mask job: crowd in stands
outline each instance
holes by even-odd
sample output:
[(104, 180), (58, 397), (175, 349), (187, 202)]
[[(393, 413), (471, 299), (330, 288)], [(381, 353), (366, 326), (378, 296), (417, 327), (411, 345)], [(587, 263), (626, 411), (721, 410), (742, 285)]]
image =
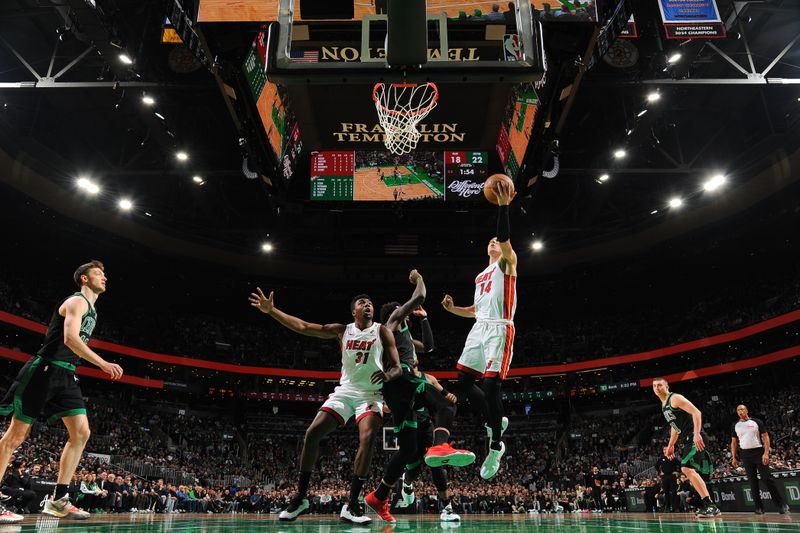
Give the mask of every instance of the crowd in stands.
[[(114, 392), (90, 396), (93, 437), (69, 489), (77, 505), (92, 512), (273, 512), (285, 506), (295, 487), (297, 456), (307, 421), (286, 414), (273, 416), (277, 432), (251, 431), (246, 424), (232, 425), (231, 416), (220, 413), (177, 415), (156, 402), (124, 401)], [(687, 511), (698, 501), (674, 462), (658, 458), (667, 438), (667, 430), (655, 400), (648, 411), (638, 406), (628, 412), (589, 411), (572, 415), (567, 424), (551, 432), (514, 431), (514, 427), (525, 427), (525, 415), (514, 416), (506, 440), (508, 449), (502, 469), (491, 482), (480, 481), (476, 468), (449, 469), (450, 487), (456, 511), (464, 513), (565, 512), (594, 512), (626, 509), (625, 488), (641, 487), (648, 509), (656, 511)], [(699, 388), (685, 394), (702, 409), (716, 468), (713, 478), (744, 474), (730, 466), (729, 443), (736, 404), (745, 403), (766, 422), (774, 443), (770, 462), (775, 471), (796, 468), (800, 453), (800, 387), (788, 384), (763, 393), (716, 387)], [(31, 482), (56, 479), (59, 452), (67, 436), (61, 427), (36, 425), (29, 440), (16, 452), (3, 485), (14, 489), (16, 507), (34, 513), (42, 501), (30, 491)], [(357, 433), (350, 426), (332, 434), (323, 444), (321, 458), (311, 483), (312, 513), (336, 512), (345, 500), (357, 443)], [(454, 445), (475, 450), (480, 460), (485, 448), (485, 433), (475, 430), (475, 424), (461, 416), (454, 432)], [(438, 495), (428, 472), (424, 471), (416, 487), (416, 512), (438, 512)], [(379, 439), (368, 484), (376, 484), (390, 453)], [(596, 468), (601, 480), (600, 491), (592, 491), (592, 471)], [(235, 434), (235, 440), (225, 440), (225, 434)]]

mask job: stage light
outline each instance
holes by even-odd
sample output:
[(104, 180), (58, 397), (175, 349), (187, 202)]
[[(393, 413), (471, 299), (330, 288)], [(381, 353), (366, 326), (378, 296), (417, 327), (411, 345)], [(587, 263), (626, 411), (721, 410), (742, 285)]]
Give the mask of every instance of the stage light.
[(270, 243), (268, 242), (264, 242), (261, 247), (262, 251), (268, 253), (273, 251), (274, 250), (274, 246)]
[(669, 64), (674, 64), (678, 62), (682, 58), (682, 54), (680, 52), (676, 52), (669, 55), (669, 56), (667, 60)]
[(669, 206), (672, 208), (680, 208), (683, 204), (683, 200), (679, 197), (673, 197), (673, 198), (669, 200)]
[(85, 191), (89, 194), (94, 195), (98, 194), (100, 192), (100, 188), (98, 185), (87, 178), (81, 176), (77, 181), (78, 187)]
[(647, 113), (647, 109), (644, 109), (637, 114), (637, 118), (641, 118), (643, 115)]
[(175, 155), (176, 159), (182, 162), (186, 162), (189, 158), (189, 154), (184, 151), (177, 151)]
[(193, 182), (197, 184), (203, 184), (204, 182), (203, 178), (201, 177), (202, 176), (196, 175), (192, 177)]
[(719, 174), (721, 175), (716, 175), (706, 181), (703, 185), (704, 190), (709, 192), (714, 191), (723, 186), (726, 182), (726, 176)]
[(649, 93), (646, 98), (648, 102), (654, 102), (658, 101), (661, 97), (660, 93), (656, 91)]
[(83, 177), (80, 177), (77, 181), (77, 183), (78, 187), (85, 190), (88, 189), (90, 182), (87, 178)]
[(652, 211), (651, 210), (650, 215), (654, 215), (658, 213), (658, 210), (657, 209)]
[(142, 101), (145, 105), (151, 106), (155, 104), (155, 99), (151, 96), (145, 94), (145, 95), (142, 96)]
[(133, 205), (132, 201), (128, 199), (124, 198), (119, 201), (118, 205), (120, 209), (124, 211), (128, 211), (132, 209)]
[(540, 251), (543, 249), (543, 245), (542, 241), (538, 240), (531, 242), (531, 249), (535, 251)]
[(126, 65), (130, 65), (134, 63), (131, 57), (125, 53), (120, 53), (118, 57), (121, 62)]
[(156, 112), (153, 114), (161, 120), (164, 121), (165, 119), (165, 117), (159, 113), (157, 112)]
[(607, 174), (602, 174), (596, 178), (596, 182), (601, 184), (609, 180), (610, 178), (611, 177)]
[(614, 158), (618, 159), (622, 159), (626, 157), (627, 156), (627, 152), (623, 149), (618, 149), (613, 152), (613, 154)]

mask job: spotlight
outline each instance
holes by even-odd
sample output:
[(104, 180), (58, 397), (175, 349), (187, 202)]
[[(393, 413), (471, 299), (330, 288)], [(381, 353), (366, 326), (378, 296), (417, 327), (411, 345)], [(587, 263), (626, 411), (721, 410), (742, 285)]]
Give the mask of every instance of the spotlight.
[(175, 155), (176, 159), (182, 162), (184, 162), (188, 160), (189, 159), (189, 155), (184, 151), (177, 151)]
[(670, 55), (669, 56), (667, 60), (669, 64), (674, 64), (681, 60), (682, 54), (679, 52), (675, 52)]
[(531, 249), (535, 251), (540, 251), (543, 249), (543, 245), (542, 241), (538, 240), (531, 242)]
[(123, 52), (124, 53), (120, 53), (118, 57), (120, 61), (121, 62), (126, 65), (130, 65), (133, 64), (133, 60), (130, 56)]
[(654, 215), (658, 213), (658, 210), (657, 209), (652, 211), (651, 210), (650, 215)]
[(618, 149), (613, 152), (613, 154), (614, 158), (618, 159), (622, 159), (626, 157), (627, 156), (627, 152), (623, 149)]
[(601, 184), (609, 180), (610, 178), (611, 177), (607, 174), (602, 174), (596, 178), (596, 182)]
[(155, 102), (154, 98), (148, 95), (144, 94), (142, 97), (142, 102), (146, 105), (151, 106), (155, 104)]
[(716, 175), (711, 178), (704, 183), (703, 187), (705, 191), (711, 192), (716, 190), (725, 184), (727, 180), (725, 176), (720, 174), (721, 175)]
[(194, 175), (192, 178), (193, 182), (199, 185), (201, 185), (205, 183), (202, 177), (198, 175)]
[(637, 118), (639, 118), (643, 116), (643, 115), (647, 113), (647, 109), (644, 109), (637, 114)]
[(132, 201), (124, 198), (119, 201), (118, 205), (120, 209), (124, 211), (128, 211), (132, 209), (133, 205)]
[(673, 197), (673, 198), (669, 200), (669, 207), (674, 208), (678, 208), (682, 206), (683, 202), (681, 198), (679, 197)]
[(661, 97), (659, 92), (655, 91), (650, 93), (649, 93), (646, 98), (648, 102), (654, 102), (658, 101)]
[(153, 114), (161, 120), (164, 121), (165, 119), (165, 117), (159, 113), (157, 112), (156, 112)]
[(95, 183), (85, 177), (81, 177), (77, 180), (77, 184), (79, 188), (85, 191), (89, 194), (94, 195), (98, 194), (100, 191), (100, 187)]
[(268, 253), (274, 251), (274, 247), (271, 243), (267, 242), (266, 242), (262, 244), (261, 248), (263, 252), (267, 252)]
[(87, 178), (83, 177), (80, 177), (77, 181), (77, 183), (78, 187), (85, 190), (89, 188), (90, 182)]

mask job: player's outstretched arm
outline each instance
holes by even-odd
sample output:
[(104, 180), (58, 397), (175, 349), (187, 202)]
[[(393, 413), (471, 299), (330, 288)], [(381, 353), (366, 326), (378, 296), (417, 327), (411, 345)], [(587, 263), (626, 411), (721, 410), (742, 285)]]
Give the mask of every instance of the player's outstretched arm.
[(512, 247), (510, 240), (510, 231), (509, 206), (516, 194), (512, 189), (509, 183), (503, 181), (499, 181), (496, 187), (496, 197), (498, 201), (497, 237), (502, 255), (502, 261), (510, 267), (511, 272), (506, 271), (507, 274), (516, 275), (517, 256)]
[(409, 281), (416, 286), (410, 299), (392, 312), (386, 324), (390, 331), (395, 331), (405, 318), (411, 315), (414, 309), (420, 306), (425, 301), (426, 295), (426, 287), (423, 278), (415, 268), (409, 273)]
[(420, 306), (412, 311), (413, 315), (421, 319), (422, 337), (422, 341), (414, 339), (413, 341), (415, 349), (418, 353), (430, 353), (435, 349), (435, 345), (431, 326), (427, 316), (427, 312)]
[(297, 333), (308, 336), (317, 338), (328, 339), (340, 337), (344, 332), (345, 326), (341, 324), (328, 324), (324, 325), (308, 322), (283, 312), (274, 307), (274, 291), (271, 291), (267, 298), (259, 287), (256, 293), (250, 293), (249, 300), (251, 306), (270, 316), (285, 327)]
[(92, 350), (80, 337), (80, 328), (83, 314), (87, 312), (89, 303), (78, 295), (67, 300), (65, 304), (64, 339), (64, 345), (79, 357), (93, 364), (109, 375), (115, 380), (121, 378), (123, 374), (123, 370), (119, 365), (105, 361), (102, 357)]
[(460, 307), (454, 305), (451, 295), (445, 294), (444, 298), (441, 303), (444, 308), (449, 312), (458, 316), (469, 318), (475, 318), (475, 308), (474, 304), (468, 307)]

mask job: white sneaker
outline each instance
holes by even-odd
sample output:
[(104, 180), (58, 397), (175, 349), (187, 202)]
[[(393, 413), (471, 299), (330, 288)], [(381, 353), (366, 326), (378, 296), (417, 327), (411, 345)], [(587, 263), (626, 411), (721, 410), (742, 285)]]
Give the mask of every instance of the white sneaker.
[(499, 450), (490, 449), (480, 469), (480, 475), (485, 481), (495, 476), (499, 469), (500, 465), (500, 461), (505, 452), (505, 444), (501, 441), (500, 443), (501, 449)]
[(61, 518), (77, 519), (78, 520), (87, 519), (90, 517), (90, 513), (79, 509), (70, 503), (69, 495), (66, 495), (57, 500), (51, 499), (46, 502), (44, 507), (42, 513)]
[(451, 504), (448, 504), (442, 511), (440, 515), (440, 521), (449, 522), (454, 522), (462, 520), (459, 515), (453, 512)]
[[(508, 427), (509, 423), (509, 419), (504, 416), (501, 421), (501, 438), (506, 431)], [(486, 429), (488, 437), (490, 441), (492, 440), (493, 432), (489, 425), (485, 424)]]
[(24, 516), (9, 511), (4, 507), (0, 504), (0, 524), (12, 524), (17, 523), (23, 520)]
[(340, 515), (340, 520), (346, 522), (359, 525), (368, 524), (372, 522), (371, 518), (365, 515), (361, 509), (357, 509), (352, 511), (349, 508), (349, 504), (345, 503), (342, 508)]
[(310, 506), (309, 500), (305, 497), (296, 508), (292, 509), (293, 503), (290, 503), (288, 507), (280, 512), (279, 516), (279, 520), (284, 521), (292, 521), (296, 520), (298, 516), (302, 514), (308, 510)]
[(395, 507), (399, 509), (407, 508), (414, 504), (416, 500), (414, 490), (413, 491), (414, 485), (405, 483), (405, 474), (404, 473), (401, 479), (402, 486), (401, 493), (401, 499), (396, 502)]

